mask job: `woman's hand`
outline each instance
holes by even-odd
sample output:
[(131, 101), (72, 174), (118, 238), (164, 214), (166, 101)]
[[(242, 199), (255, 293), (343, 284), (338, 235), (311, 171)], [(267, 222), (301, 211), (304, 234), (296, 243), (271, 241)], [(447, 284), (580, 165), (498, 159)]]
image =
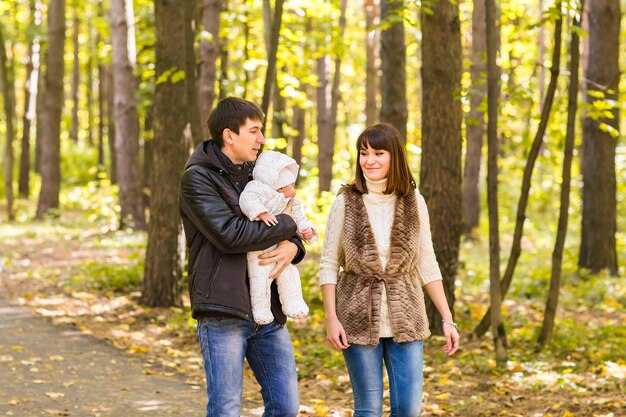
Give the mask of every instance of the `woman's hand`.
[(345, 331), (341, 323), (337, 318), (335, 318), (326, 320), (327, 330), (327, 339), (329, 343), (333, 349), (338, 350), (345, 349), (349, 347), (346, 336)]
[(458, 350), (459, 346), (459, 341), (460, 337), (456, 327), (450, 322), (444, 320), (443, 325), (444, 336), (446, 337), (446, 343), (443, 349), (449, 356), (453, 354)]

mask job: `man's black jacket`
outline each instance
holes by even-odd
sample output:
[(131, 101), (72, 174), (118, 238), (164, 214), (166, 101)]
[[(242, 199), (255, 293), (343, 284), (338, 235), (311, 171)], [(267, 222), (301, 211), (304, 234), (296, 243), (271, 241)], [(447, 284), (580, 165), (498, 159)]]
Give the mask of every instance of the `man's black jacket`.
[[(291, 240), (299, 246), (299, 252), (293, 262), (297, 264), (304, 256), (304, 248), (301, 241), (296, 237), (296, 224), (289, 215), (277, 215), (278, 224), (270, 228), (261, 221), (249, 221), (242, 213), (239, 207), (239, 195), (251, 178), (253, 163), (234, 165), (213, 140), (202, 142), (187, 161), (181, 180), (180, 210), (187, 242), (188, 254), (188, 282), (193, 318), (214, 315), (230, 315), (252, 321), (252, 315), (247, 274), (247, 252), (263, 250), (283, 240)], [(287, 320), (282, 312), (275, 283), (272, 286), (272, 311), (277, 321), (283, 323)]]

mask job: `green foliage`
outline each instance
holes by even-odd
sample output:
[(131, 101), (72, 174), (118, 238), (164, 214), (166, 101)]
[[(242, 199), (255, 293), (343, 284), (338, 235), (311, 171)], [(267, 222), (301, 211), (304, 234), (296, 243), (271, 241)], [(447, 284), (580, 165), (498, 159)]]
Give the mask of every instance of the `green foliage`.
[(69, 273), (64, 285), (72, 289), (80, 291), (98, 290), (107, 292), (128, 293), (139, 290), (144, 271), (144, 265), (143, 256), (138, 253), (133, 253), (122, 263), (114, 260), (109, 262), (93, 261), (77, 267), (76, 270)]

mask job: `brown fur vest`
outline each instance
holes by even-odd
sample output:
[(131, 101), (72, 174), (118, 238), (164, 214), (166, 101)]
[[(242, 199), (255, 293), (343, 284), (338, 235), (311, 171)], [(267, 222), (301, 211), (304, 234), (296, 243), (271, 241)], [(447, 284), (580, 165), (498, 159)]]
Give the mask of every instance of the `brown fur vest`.
[(346, 332), (349, 344), (372, 345), (379, 343), (380, 325), (380, 306), (383, 288), (385, 286), (394, 336), (393, 340), (397, 342), (406, 342), (424, 339), (430, 335), (421, 282), (417, 274), (417, 259), (419, 255), (419, 240), (420, 226), (417, 202), (414, 191), (397, 199), (390, 239), (390, 254), (388, 263), (384, 272), (380, 262), (375, 239), (362, 196), (353, 186), (344, 186), (341, 190), (345, 199), (345, 217), (343, 235), (343, 250), (339, 262), (342, 270), (339, 274), (336, 289), (336, 308), (338, 317)]

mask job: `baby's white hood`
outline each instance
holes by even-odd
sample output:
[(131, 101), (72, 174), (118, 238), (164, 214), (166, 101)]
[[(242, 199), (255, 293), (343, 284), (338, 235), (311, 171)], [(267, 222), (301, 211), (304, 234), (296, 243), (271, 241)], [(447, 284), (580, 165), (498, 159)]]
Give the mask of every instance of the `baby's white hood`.
[(275, 190), (290, 184), (295, 183), (297, 178), (299, 167), (295, 160), (283, 153), (275, 151), (264, 151), (258, 156), (253, 173), (253, 178), (269, 186)]

